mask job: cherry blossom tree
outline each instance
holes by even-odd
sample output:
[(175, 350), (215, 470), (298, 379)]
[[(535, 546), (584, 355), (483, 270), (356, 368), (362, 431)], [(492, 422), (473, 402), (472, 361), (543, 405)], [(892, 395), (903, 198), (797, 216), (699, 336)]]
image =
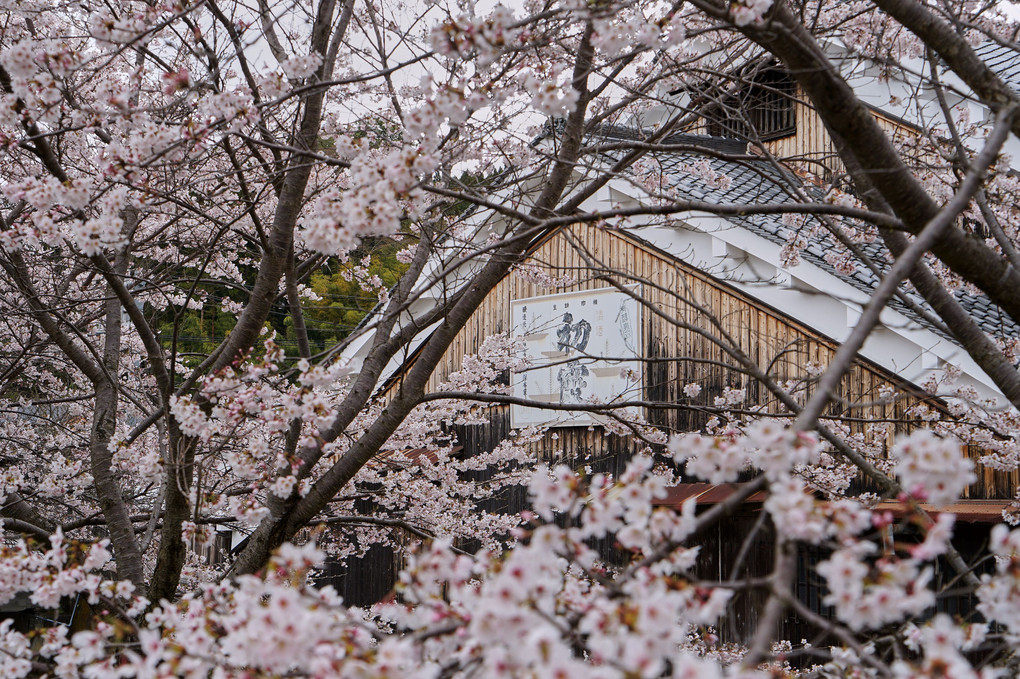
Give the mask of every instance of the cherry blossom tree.
[[(953, 515), (928, 516), (921, 503), (942, 507), (957, 500), (977, 473), (962, 444), (982, 446), (986, 468), (1017, 469), (1017, 338), (991, 337), (959, 301), (958, 289), (988, 300), (1008, 319), (1020, 322), (1016, 179), (1002, 150), (1020, 135), (1020, 94), (974, 51), (983, 42), (1015, 50), (1016, 28), (995, 4), (883, 1), (524, 2), (519, 7), (338, 1), (279, 3), (6, 1), (0, 38), (0, 299), (4, 321), (1, 600), (26, 592), (40, 608), (77, 595), (92, 607), (87, 631), (49, 627), (29, 635), (0, 623), (0, 666), (5, 676), (719, 676), (807, 671), (826, 676), (993, 676), (1014, 671), (1020, 534), (998, 525), (984, 554), (961, 554), (953, 547)], [(526, 368), (510, 336), (495, 335), (435, 390), (429, 381), (459, 332), (501, 280), (513, 272), (561, 289), (572, 284), (526, 262), (531, 246), (553, 230), (577, 224), (612, 230), (638, 218), (666, 223), (693, 210), (725, 215), (774, 214), (813, 233), (795, 232), (784, 252), (792, 265), (812, 238), (827, 243), (835, 269), (868, 268), (880, 279), (856, 326), (828, 366), (812, 365), (802, 385), (782, 383), (715, 325), (708, 336), (778, 406), (755, 410), (736, 387), (698, 409), (714, 416), (702, 432), (676, 432), (631, 416), (628, 403), (587, 404), (640, 449), (616, 478), (534, 459), (542, 428), (515, 431), (488, 454), (459, 458), (454, 429), (477, 421), (481, 405), (517, 402), (503, 375)], [(648, 161), (679, 148), (675, 134), (696, 128), (709, 106), (726, 106), (757, 67), (787, 69), (832, 139), (837, 154), (827, 171), (774, 153), (750, 124), (740, 128), (750, 151), (729, 156), (774, 164), (789, 201), (718, 205), (675, 196)], [(887, 447), (826, 413), (845, 374), (891, 302), (906, 306), (958, 343), (1004, 397), (997, 406), (958, 390), (939, 406), (915, 411), (914, 431)], [(701, 579), (694, 539), (761, 489), (776, 537), (775, 562), (763, 581)], [(368, 611), (349, 607), (309, 576), (329, 548), (342, 558), (395, 535), (415, 540), (392, 599)], [(338, 271), (379, 300), (375, 312), (335, 346), (310, 342), (305, 310), (316, 300), (310, 277)], [(937, 102), (912, 134), (889, 134), (854, 89), (856, 64), (887, 77), (905, 73)], [(722, 646), (713, 631), (735, 593), (757, 589), (767, 595), (749, 645)], [(827, 585), (828, 618), (804, 606), (793, 592), (798, 544), (828, 549), (815, 572)], [(710, 510), (657, 504), (681, 476), (722, 483), (751, 479)], [(936, 564), (948, 564), (977, 602), (966, 621), (931, 615)], [(823, 647), (800, 646), (809, 663), (790, 664), (790, 647), (774, 630), (790, 610), (822, 630)], [(231, 325), (212, 350), (194, 352), (182, 333), (188, 318), (216, 312)], [(195, 551), (218, 527), (246, 533), (244, 543), (219, 567), (201, 563)], [(403, 275), (389, 288), (371, 270), (371, 240), (399, 243)], [(485, 498), (510, 487), (527, 487), (532, 511), (512, 516), (482, 509)], [(648, 200), (594, 210), (589, 200), (613, 181), (627, 181)], [(857, 475), (908, 508), (899, 520), (848, 490)], [(733, 180), (702, 160), (683, 170), (711, 187), (728, 187)], [(920, 390), (945, 398), (952, 368)], [(612, 541), (626, 557), (615, 564), (591, 545)], [(620, 266), (598, 273), (626, 290)], [(830, 59), (834, 46), (853, 57), (846, 68)], [(915, 525), (916, 542), (892, 539)], [(701, 390), (694, 381), (681, 389), (693, 401)], [(706, 142), (705, 158), (728, 156)], [(971, 104), (989, 115), (968, 121)], [(874, 242), (891, 256), (875, 262)]]

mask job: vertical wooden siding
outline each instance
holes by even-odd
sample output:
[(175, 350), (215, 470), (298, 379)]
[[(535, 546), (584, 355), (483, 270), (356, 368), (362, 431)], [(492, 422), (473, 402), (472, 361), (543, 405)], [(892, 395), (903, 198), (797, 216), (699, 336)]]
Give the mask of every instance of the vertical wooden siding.
[[(796, 121), (796, 134), (763, 143), (772, 155), (805, 171), (826, 180), (833, 175), (844, 172), (844, 167), (836, 151), (834, 144), (817, 112), (804, 95), (803, 90), (798, 86), (795, 105)], [(918, 131), (906, 124), (895, 120), (876, 111), (871, 112), (881, 128), (898, 144), (906, 139), (918, 136)]]
[[(552, 236), (535, 249), (530, 259), (554, 278), (569, 275), (575, 284), (552, 291), (514, 273), (499, 283), (455, 340), (429, 383), (433, 391), (461, 366), (463, 356), (475, 353), (487, 336), (510, 331), (510, 301), (546, 294), (608, 287), (607, 276), (623, 284), (642, 283), (646, 305), (641, 316), (646, 356), (644, 379), (647, 400), (682, 406), (648, 413), (651, 423), (677, 432), (701, 429), (711, 415), (698, 407), (710, 404), (726, 387), (747, 389), (747, 406), (764, 406), (769, 412), (782, 412), (778, 403), (764, 388), (740, 372), (739, 363), (720, 346), (705, 337), (722, 335), (777, 381), (807, 385), (809, 363), (828, 365), (837, 347), (833, 342), (700, 271), (656, 251), (624, 233), (588, 225), (576, 225)], [(875, 426), (888, 442), (897, 430), (905, 429), (905, 411), (920, 398), (920, 391), (880, 368), (859, 360), (842, 381), (837, 399), (826, 414), (846, 418), (845, 424), (856, 433)], [(535, 454), (597, 466), (607, 471), (617, 471), (635, 444), (604, 432), (600, 426), (554, 429), (537, 448)], [(969, 497), (1013, 498), (1018, 475), (987, 471), (969, 490)], [(879, 397), (881, 387), (893, 384), (901, 398), (888, 403)], [(506, 408), (491, 408), (494, 428), (505, 428)], [(681, 391), (687, 383), (698, 383), (703, 389), (698, 398), (689, 400)], [(478, 432), (477, 438), (493, 442), (494, 437)]]

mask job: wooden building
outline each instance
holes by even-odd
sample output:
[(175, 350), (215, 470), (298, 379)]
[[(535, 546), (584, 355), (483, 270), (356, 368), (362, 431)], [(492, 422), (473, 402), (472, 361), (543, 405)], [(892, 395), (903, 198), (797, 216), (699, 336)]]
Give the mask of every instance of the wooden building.
[[(492, 334), (508, 334), (534, 344), (551, 367), (537, 377), (511, 375), (516, 395), (540, 404), (580, 403), (584, 397), (619, 388), (623, 366), (631, 385), (616, 396), (634, 403), (648, 423), (673, 433), (702, 430), (711, 420), (758, 411), (786, 415), (767, 382), (804, 397), (852, 328), (879, 277), (865, 267), (848, 267), (808, 219), (784, 221), (779, 215), (691, 212), (676, 218), (634, 220), (623, 226), (581, 223), (553, 230), (535, 242), (524, 264), (499, 283), (459, 334), (430, 380), (434, 391)], [(879, 458), (895, 436), (919, 424), (923, 407), (946, 413), (946, 403), (929, 397), (919, 386), (949, 364), (959, 367), (962, 381), (983, 398), (996, 398), (995, 386), (945, 333), (915, 311), (923, 302), (907, 294), (890, 304), (823, 417), (835, 428), (870, 441)], [(640, 182), (619, 177), (603, 188), (585, 207), (641, 205), (649, 197), (641, 191), (650, 176), (679, 198), (722, 205), (792, 202), (789, 178), (764, 159), (749, 158), (747, 141), (684, 133), (664, 140), (673, 150), (653, 155)], [(534, 448), (534, 457), (617, 474), (643, 442), (614, 432), (598, 417), (507, 405), (486, 406), (486, 424), (463, 427), (456, 433), (466, 456), (490, 450), (515, 426), (540, 423), (549, 428)], [(697, 132), (746, 135), (748, 122), (769, 132), (760, 137), (770, 151), (823, 178), (841, 169), (824, 128), (779, 72), (768, 70), (765, 93), (755, 91), (755, 83), (726, 105), (744, 111), (740, 121), (728, 116), (719, 101), (709, 104)], [(726, 580), (728, 564), (738, 563), (744, 576), (760, 575), (771, 563), (771, 526), (761, 518), (761, 498), (750, 499), (745, 510), (702, 538), (705, 575)], [(982, 469), (958, 507), (961, 540), (980, 544), (1000, 509), (1015, 497), (1019, 475)], [(959, 298), (991, 336), (1017, 335), (1017, 326), (981, 297), (964, 293)], [(736, 600), (720, 632), (739, 642), (752, 630), (761, 601), (753, 594)], [(799, 596), (822, 614), (820, 588), (810, 566), (822, 558), (820, 551), (803, 551)], [(708, 506), (727, 490), (693, 482), (674, 489), (676, 504), (693, 495)], [(526, 507), (523, 491), (494, 497), (487, 507), (515, 513)], [(915, 124), (891, 111), (877, 114), (893, 134), (916, 134)], [(628, 347), (628, 355), (598, 353), (595, 340), (599, 330), (629, 336), (601, 346)], [(564, 371), (581, 336), (587, 346), (581, 379)], [(603, 128), (599, 134), (612, 141), (640, 138), (641, 129)], [(786, 623), (785, 637), (797, 640), (811, 631), (792, 617)], [(595, 316), (596, 302), (607, 300), (627, 314)], [(386, 388), (396, 388), (411, 358), (392, 368)], [(880, 243), (861, 246), (876, 262), (886, 261)], [(867, 490), (867, 482), (858, 477), (850, 490)], [(767, 109), (747, 116), (747, 102)], [(943, 602), (947, 611), (964, 604), (955, 599)], [(750, 547), (754, 558), (736, 558)], [(358, 346), (347, 357), (357, 362)]]
[[(514, 332), (513, 310), (523, 301), (566, 299), (580, 291), (603, 291), (615, 284), (640, 294), (640, 398), (627, 397), (655, 404), (644, 411), (647, 422), (673, 432), (699, 431), (723, 409), (712, 405), (728, 389), (744, 391), (746, 401), (732, 408), (735, 413), (761, 408), (778, 414), (784, 410), (764, 385), (747, 372), (750, 364), (787, 388), (810, 392), (815, 367), (828, 364), (839, 342), (753, 296), (739, 285), (716, 277), (628, 231), (579, 224), (551, 233), (534, 248), (528, 263), (544, 271), (547, 279), (572, 279), (576, 282), (552, 291), (536, 281), (533, 267), (528, 275), (510, 274), (496, 287), (456, 339), (432, 378), (431, 389), (436, 389), (492, 334)], [(917, 421), (909, 410), (920, 403), (942, 410), (943, 404), (928, 399), (919, 388), (889, 368), (862, 356), (843, 379), (839, 396), (826, 413), (831, 423), (887, 442)], [(764, 576), (771, 565), (774, 540), (769, 522), (762, 522), (761, 497), (751, 497), (745, 509), (699, 538), (704, 556), (700, 562), (701, 575), (718, 578)], [(566, 463), (595, 472), (620, 473), (633, 453), (645, 445), (631, 436), (615, 434), (588, 419), (576, 425), (564, 420), (550, 424), (541, 441), (533, 446), (535, 458)], [(989, 527), (988, 499), (1000, 509), (1014, 497), (1018, 475), (984, 470), (958, 508), (961, 524), (973, 520), (962, 532), (963, 540), (981, 544)], [(487, 406), (487, 424), (460, 427), (456, 434), (466, 456), (489, 451), (512, 430), (512, 405)], [(764, 593), (745, 593), (737, 597), (720, 629), (723, 639), (746, 642), (764, 599)], [(376, 549), (365, 562), (346, 566), (352, 577), (337, 580), (341, 587), (352, 587), (385, 571), (392, 578), (392, 553)], [(810, 567), (824, 557), (822, 551), (805, 549), (801, 556), (800, 596), (822, 614), (822, 590)], [(694, 481), (677, 487), (668, 500), (676, 506), (693, 494), (707, 507), (727, 490)], [(524, 489), (505, 491), (485, 504), (487, 509), (515, 513), (527, 508)], [(784, 638), (801, 639), (813, 631), (794, 617), (784, 621)], [(786, 291), (796, 297), (814, 298), (818, 294), (791, 286)], [(687, 384), (697, 384), (701, 390), (694, 399), (683, 393)], [(752, 556), (735, 559), (748, 539)], [(386, 589), (374, 583), (365, 602)], [(868, 487), (860, 478), (851, 487), (856, 493)], [(955, 599), (946, 601), (947, 611), (962, 605)], [(832, 304), (829, 313), (847, 315), (843, 309)], [(399, 371), (389, 387), (399, 388)], [(736, 562), (740, 572), (725, 571)], [(611, 556), (611, 543), (602, 547)]]
[[(577, 283), (552, 292), (529, 277), (511, 274), (498, 285), (455, 340), (430, 382), (434, 390), (461, 367), (462, 357), (476, 353), (484, 340), (492, 334), (513, 332), (510, 306), (516, 301), (580, 291), (606, 289), (611, 282), (625, 287), (640, 285), (642, 354), (641, 400), (656, 404), (644, 413), (647, 422), (672, 432), (699, 431), (716, 412), (712, 402), (727, 388), (745, 390), (746, 400), (735, 412), (762, 407), (773, 414), (785, 411), (766, 387), (747, 372), (749, 363), (779, 384), (809, 392), (814, 379), (813, 366), (827, 366), (837, 349), (838, 340), (823, 334), (740, 290), (669, 254), (631, 233), (583, 224), (571, 226), (546, 237), (529, 257), (553, 279), (574, 278)], [(918, 420), (907, 412), (921, 401), (942, 410), (942, 403), (928, 400), (914, 384), (887, 368), (862, 357), (844, 378), (838, 398), (829, 408), (826, 416), (858, 432), (867, 427), (881, 430), (888, 440)], [(636, 444), (588, 425), (555, 427), (550, 430), (536, 452), (542, 457), (583, 463), (625, 457)], [(983, 499), (1012, 499), (1016, 486), (1015, 475), (986, 472), (970, 490), (968, 496)], [(511, 406), (489, 408), (493, 431), (508, 431)], [(702, 391), (694, 399), (683, 394), (683, 386), (696, 383)], [(462, 436), (495, 442), (500, 437), (465, 431)], [(790, 290), (797, 296), (813, 294)], [(890, 386), (896, 395), (887, 398)]]

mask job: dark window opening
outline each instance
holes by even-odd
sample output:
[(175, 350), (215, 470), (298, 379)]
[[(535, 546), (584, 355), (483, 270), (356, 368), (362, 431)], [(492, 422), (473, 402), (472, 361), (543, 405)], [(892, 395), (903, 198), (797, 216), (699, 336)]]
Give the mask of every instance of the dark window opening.
[(982, 221), (971, 217), (965, 216), (961, 218), (965, 230), (980, 238), (985, 239), (990, 238), (992, 235), (990, 230), (986, 224)]
[(770, 68), (753, 74), (738, 84), (738, 91), (718, 95), (700, 111), (705, 118), (707, 133), (712, 136), (768, 141), (796, 134), (796, 110), (795, 105), (796, 83), (787, 72), (776, 68)]

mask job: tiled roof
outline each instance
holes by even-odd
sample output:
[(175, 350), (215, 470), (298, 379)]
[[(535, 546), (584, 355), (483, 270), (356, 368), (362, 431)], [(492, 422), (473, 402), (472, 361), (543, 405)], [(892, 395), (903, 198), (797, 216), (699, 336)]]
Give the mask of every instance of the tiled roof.
[(991, 42), (986, 42), (974, 48), (975, 52), (991, 70), (995, 71), (1001, 78), (1015, 90), (1020, 91), (1020, 53), (1010, 47)]
[[(675, 133), (660, 139), (656, 139), (656, 144), (675, 146), (689, 145), (709, 152), (714, 151), (721, 154), (738, 155), (746, 155), (747, 142), (736, 139), (683, 133)], [(592, 140), (609, 140), (642, 141), (650, 139), (654, 131), (619, 125), (602, 125), (597, 130), (597, 136), (593, 135)]]
[[(675, 135), (660, 143), (692, 146), (692, 150), (674, 150), (652, 154), (652, 158), (669, 178), (678, 198), (717, 204), (744, 204), (748, 205), (791, 204), (798, 201), (783, 187), (788, 185), (773, 165), (763, 159), (731, 159), (715, 157), (714, 153), (744, 155), (745, 146), (742, 142), (694, 135)], [(961, 291), (956, 293), (956, 299), (989, 335), (999, 337), (1020, 334), (1020, 327), (985, 296)], [(870, 295), (878, 285), (880, 279), (868, 268), (859, 263), (852, 274), (841, 273), (825, 259), (826, 253), (834, 248), (834, 241), (827, 237), (823, 240), (809, 239), (806, 248), (801, 251), (801, 258)], [(794, 234), (794, 229), (783, 224), (781, 215), (762, 215), (722, 216), (736, 227), (743, 228), (780, 246), (786, 244)], [(685, 169), (705, 159), (715, 173), (729, 177), (729, 187), (713, 186)], [(885, 269), (889, 262), (889, 253), (879, 239), (859, 246), (880, 269)], [(890, 306), (924, 327), (945, 335), (899, 299), (893, 297)], [(640, 139), (648, 136), (636, 130), (623, 134), (621, 127), (601, 130), (606, 139)], [(916, 293), (907, 292), (922, 309), (928, 307)], [(813, 223), (809, 217), (802, 229), (805, 234)], [(695, 150), (696, 145), (706, 149), (705, 153)]]

